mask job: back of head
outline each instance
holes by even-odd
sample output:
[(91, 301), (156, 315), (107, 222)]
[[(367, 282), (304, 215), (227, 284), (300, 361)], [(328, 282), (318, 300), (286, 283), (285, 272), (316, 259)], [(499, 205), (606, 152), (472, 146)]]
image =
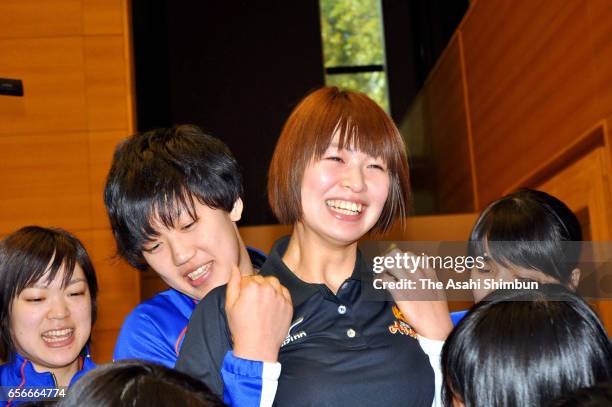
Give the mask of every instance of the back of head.
[(195, 219), (194, 199), (212, 208), (229, 212), (242, 193), (242, 181), (238, 165), (228, 148), (218, 139), (205, 134), (197, 126), (183, 125), (134, 135), (117, 146), (105, 187), (104, 199), (119, 254), (135, 267), (144, 270), (146, 265), (141, 253), (143, 243), (157, 233), (151, 224), (156, 217), (165, 227), (172, 227), (182, 212), (186, 212)]
[(498, 291), (492, 293), (470, 310), (447, 339), (442, 352), (442, 365), (444, 377), (443, 397), (447, 406), (451, 406), (453, 397), (463, 401), (466, 407), (479, 406), (542, 406), (561, 395), (582, 387), (589, 386), (612, 379), (612, 349), (606, 332), (596, 315), (582, 299), (561, 285), (545, 284), (536, 290)]
[(224, 406), (223, 402), (204, 384), (188, 375), (167, 367), (140, 360), (125, 360), (97, 367), (79, 380), (70, 390), (67, 396), (58, 403), (58, 407), (74, 407), (78, 406), (93, 407), (112, 407), (116, 406), (135, 407), (164, 406), (177, 405), (198, 407), (203, 406), (209, 407)]
[(582, 234), (579, 222), (574, 213), (560, 200), (544, 192), (528, 189), (521, 189), (492, 203), (482, 212), (472, 230), (470, 237), (470, 249), (473, 255), (480, 255), (486, 252), (488, 256), (498, 263), (506, 267), (512, 265), (540, 271), (551, 276), (561, 283), (567, 285), (572, 277), (572, 272), (576, 267), (580, 258)]
[(92, 309), (91, 322), (95, 322), (96, 312), (97, 281), (93, 265), (83, 245), (77, 238), (67, 231), (56, 228), (47, 228), (36, 226), (26, 226), (6, 236), (0, 243), (0, 329), (4, 352), (10, 354), (15, 351), (10, 331), (11, 306), (12, 302), (23, 290), (45, 277), (47, 281), (52, 281), (61, 270), (65, 270), (61, 284), (65, 287), (71, 279), (76, 265), (80, 266), (86, 278), (91, 298)]
[(612, 405), (612, 383), (604, 383), (596, 386), (580, 389), (570, 394), (563, 396), (551, 403), (548, 407), (608, 407)]

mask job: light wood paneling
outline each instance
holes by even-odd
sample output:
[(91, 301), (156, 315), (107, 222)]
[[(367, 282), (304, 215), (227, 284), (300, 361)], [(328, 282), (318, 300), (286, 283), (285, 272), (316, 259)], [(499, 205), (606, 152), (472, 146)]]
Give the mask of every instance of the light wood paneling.
[(0, 2), (0, 76), (23, 80), (25, 97), (0, 97), (0, 182), (4, 186), (0, 191), (0, 236), (28, 224), (64, 227), (84, 240), (96, 267), (100, 288), (98, 300), (98, 320), (95, 330), (93, 350), (95, 361), (110, 361), (115, 339), (124, 317), (140, 300), (140, 275), (126, 264), (113, 258), (115, 249), (102, 200), (102, 191), (115, 144), (134, 131), (131, 59), (128, 6), (125, 0), (7, 0)]
[[(431, 73), (425, 86), (418, 96), (400, 127), (406, 139), (411, 157), (411, 169), (412, 181), (419, 190), (430, 188), (434, 184), (437, 213), (455, 213), (470, 212), (474, 210), (471, 160), (467, 114), (464, 102), (465, 98), (459, 36), (454, 36), (440, 60)], [(414, 163), (423, 168), (414, 168)]]
[(85, 38), (84, 45), (85, 62), (88, 129), (95, 130), (127, 129), (128, 125), (128, 99), (126, 95), (129, 90), (126, 75), (127, 70), (124, 55), (124, 38), (120, 36), (92, 36)]
[[(588, 212), (590, 239), (596, 241), (612, 241), (612, 202), (606, 170), (608, 163), (608, 155), (605, 147), (601, 146), (594, 149), (589, 153), (555, 174), (552, 178), (535, 187), (553, 195), (564, 201), (574, 212)], [(596, 301), (597, 310), (608, 331), (612, 331), (612, 301)], [(598, 280), (594, 279), (594, 284), (598, 284)]]
[(82, 37), (60, 37), (58, 38), (36, 38), (0, 40), (0, 68), (2, 76), (23, 80), (25, 97), (0, 97), (0, 111), (4, 120), (0, 120), (0, 137), (5, 134), (78, 131), (87, 129), (87, 118), (85, 108), (85, 77), (84, 72), (83, 41)]
[(92, 357), (95, 363), (100, 364), (112, 362), (112, 356), (114, 348), (119, 332), (116, 330), (104, 330), (94, 327), (92, 335), (91, 349), (90, 349)]
[(445, 52), (445, 57), (436, 67), (435, 71), (431, 74), (428, 88), (429, 110), (431, 115), (432, 147), (434, 163), (433, 169), (436, 175), (438, 208), (441, 213), (461, 213), (474, 211), (472, 181), (472, 172), (470, 158), (469, 138), (464, 100), (463, 77), (462, 73), (459, 41), (457, 35), (450, 43)]
[(612, 40), (611, 42), (612, 34), (612, 3), (608, 0), (589, 0), (586, 4), (588, 16), (588, 24), (589, 26), (588, 39), (591, 43), (594, 51), (594, 71), (597, 91), (596, 98), (599, 105), (598, 109), (602, 111), (605, 117), (612, 116)]
[(115, 256), (116, 250), (115, 243), (110, 230), (94, 230), (88, 233), (92, 244), (91, 255), (95, 265), (99, 284), (99, 304), (98, 313), (99, 319), (95, 327), (105, 330), (120, 328), (124, 318), (134, 307), (134, 297), (139, 295), (139, 289), (138, 276), (132, 268), (124, 261)]
[(241, 236), (246, 246), (249, 246), (260, 250), (265, 253), (269, 253), (275, 241), (279, 238), (286, 235), (290, 235), (292, 231), (292, 226), (286, 225), (262, 225), (260, 226), (256, 226), (240, 227), (239, 230)]
[(126, 131), (98, 131), (100, 132), (88, 132), (89, 150), (89, 187), (90, 205), (92, 228), (97, 229), (111, 229), (104, 204), (103, 193), (107, 175), (110, 168), (113, 154), (116, 146), (119, 142), (127, 137)]
[(80, 35), (82, 30), (81, 11), (81, 0), (1, 0), (0, 5), (0, 38), (37, 37)]
[(0, 232), (5, 234), (28, 224), (36, 224), (48, 226), (60, 226), (70, 230), (87, 229), (91, 224), (89, 205), (88, 148), (87, 133), (63, 133), (65, 134), (5, 135), (0, 137), (0, 182), (2, 186), (0, 198), (2, 213), (0, 224)]
[(123, 35), (123, 17), (128, 18), (124, 13), (124, 1), (120, 0), (82, 0), (82, 4), (83, 12), (82, 16), (83, 34), (88, 35), (103, 35), (114, 34)]
[(553, 2), (549, 0), (525, 1), (500, 0), (495, 2), (478, 1), (461, 28), (464, 42), (466, 77), (469, 93), (475, 160), (478, 166), (477, 177), (481, 207), (500, 195), (504, 187), (514, 182), (535, 165), (545, 160), (602, 117), (601, 107), (597, 97), (599, 90), (595, 75), (595, 59), (597, 52), (589, 38), (589, 33), (598, 31), (603, 28), (590, 26), (587, 16), (586, 2), (579, 0)]

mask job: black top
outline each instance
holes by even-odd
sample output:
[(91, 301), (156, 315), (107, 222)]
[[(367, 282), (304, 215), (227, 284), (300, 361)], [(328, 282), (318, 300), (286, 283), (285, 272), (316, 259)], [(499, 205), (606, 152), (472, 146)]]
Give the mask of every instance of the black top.
[[(277, 406), (338, 406), (342, 405), (361, 406), (431, 406), (434, 392), (434, 375), (427, 357), (409, 329), (397, 329), (398, 326), (406, 327), (392, 302), (368, 301), (361, 294), (361, 273), (367, 273), (367, 266), (359, 254), (352, 276), (341, 285), (336, 295), (323, 284), (306, 283), (293, 274), (281, 260), (289, 242), (287, 236), (277, 241), (259, 274), (276, 276), (291, 294), (294, 307), (293, 323), (288, 335), (279, 352), (279, 360), (282, 366), (275, 402)], [(226, 286), (221, 286), (210, 292), (199, 304), (192, 315), (176, 367), (204, 381), (218, 394), (223, 393), (223, 384), (219, 373), (224, 355), (231, 346), (231, 339), (224, 309)]]

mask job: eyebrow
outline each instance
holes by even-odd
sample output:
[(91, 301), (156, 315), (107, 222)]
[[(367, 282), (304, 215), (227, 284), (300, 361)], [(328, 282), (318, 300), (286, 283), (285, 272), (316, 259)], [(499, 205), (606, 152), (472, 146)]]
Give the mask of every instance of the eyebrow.
[[(74, 278), (73, 280), (72, 278), (66, 286), (66, 288), (72, 285), (76, 284), (80, 282), (86, 282), (86, 279), (84, 278)], [(29, 287), (25, 287), (28, 288), (46, 289), (48, 287), (48, 283), (47, 285), (40, 284), (38, 281), (37, 283)]]

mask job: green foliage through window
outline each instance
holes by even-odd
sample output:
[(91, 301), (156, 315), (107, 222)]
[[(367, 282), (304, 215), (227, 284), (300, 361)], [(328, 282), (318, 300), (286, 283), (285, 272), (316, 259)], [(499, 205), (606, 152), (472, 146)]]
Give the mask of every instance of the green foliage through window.
[[(385, 65), (382, 14), (380, 0), (320, 0), (322, 36), (325, 68), (342, 67), (355, 67), (369, 65)], [(389, 112), (386, 74), (385, 70), (377, 72), (367, 72), (332, 74), (326, 74), (326, 84), (337, 86), (366, 93)]]

